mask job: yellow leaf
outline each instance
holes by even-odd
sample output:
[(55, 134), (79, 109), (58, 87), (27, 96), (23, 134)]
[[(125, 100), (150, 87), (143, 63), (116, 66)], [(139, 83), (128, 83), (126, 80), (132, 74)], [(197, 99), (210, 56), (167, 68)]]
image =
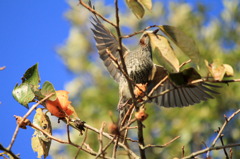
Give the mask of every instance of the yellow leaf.
[(152, 0), (139, 0), (141, 4), (145, 6), (148, 10), (151, 10), (152, 8)]
[(164, 36), (152, 34), (149, 34), (151, 46), (152, 48), (153, 54), (156, 58), (156, 59), (160, 65), (164, 66), (168, 71), (172, 73), (173, 72), (179, 72), (179, 62), (169, 42)]
[[(48, 155), (48, 154), (50, 147), (51, 143), (51, 139), (46, 135), (41, 132), (42, 131), (35, 130), (35, 131), (32, 138), (32, 149), (36, 152), (38, 153), (38, 158), (42, 158), (43, 155), (45, 159)], [(43, 112), (41, 108), (38, 108), (34, 117), (33, 124), (38, 127), (42, 129), (50, 134), (52, 134), (52, 130), (51, 123), (48, 116)]]
[(216, 62), (211, 63), (213, 64), (208, 64), (208, 62), (209, 61), (205, 60), (205, 63), (208, 68), (209, 71), (214, 79), (214, 80), (219, 81), (221, 81), (222, 80), (224, 76), (226, 71), (224, 66), (223, 65)]
[(180, 48), (181, 51), (189, 57), (192, 61), (193, 62), (197, 64), (199, 63), (199, 59), (200, 59), (199, 55), (199, 51), (193, 39), (192, 39), (179, 29), (175, 27), (166, 25), (161, 25), (163, 26), (159, 26), (159, 27), (164, 34), (169, 38), (170, 38), (170, 40), (174, 42), (176, 46)]
[(234, 71), (232, 67), (233, 66), (231, 66), (227, 64), (223, 64), (224, 67), (226, 72), (225, 73), (226, 78), (227, 77), (231, 77), (234, 76)]
[(126, 0), (128, 6), (139, 20), (140, 19), (144, 16), (145, 11), (141, 3), (140, 3), (136, 0)]

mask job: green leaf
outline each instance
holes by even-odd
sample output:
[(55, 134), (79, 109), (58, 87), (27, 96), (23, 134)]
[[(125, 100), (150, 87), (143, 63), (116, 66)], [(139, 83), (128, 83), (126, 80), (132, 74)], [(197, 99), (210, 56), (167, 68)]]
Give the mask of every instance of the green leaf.
[(199, 73), (193, 68), (190, 68), (186, 69), (180, 72), (176, 73), (170, 73), (169, 76), (170, 80), (176, 84), (180, 86), (189, 84), (190, 83), (195, 80), (201, 79), (201, 77)]
[(145, 6), (148, 10), (151, 10), (152, 8), (152, 0), (139, 0), (141, 4)]
[(13, 90), (12, 93), (12, 94), (16, 101), (17, 101), (21, 104), (25, 106), (27, 109), (28, 107), (28, 103), (32, 101), (34, 99), (35, 95), (32, 90), (30, 85), (27, 83), (23, 83), (20, 85), (16, 84), (16, 85)]
[(52, 95), (49, 99), (49, 100), (54, 101), (55, 101), (57, 97), (56, 94), (54, 87), (51, 82), (46, 81), (43, 85), (41, 90), (41, 94), (45, 96), (50, 95), (52, 93), (54, 93), (54, 95)]
[(145, 11), (141, 3), (140, 3), (136, 0), (126, 0), (128, 6), (139, 20), (140, 19), (144, 16)]
[(188, 56), (192, 61), (193, 62), (197, 64), (199, 63), (199, 51), (193, 39), (192, 39), (179, 29), (175, 27), (166, 25), (161, 25), (163, 26), (159, 26), (159, 27), (164, 34), (169, 38), (180, 48), (182, 52)]
[[(41, 132), (42, 131), (35, 130), (35, 131), (32, 138), (32, 149), (36, 152), (38, 153), (38, 158), (41, 158), (43, 155), (45, 159), (48, 155), (51, 143), (51, 139), (46, 135)], [(52, 130), (51, 123), (48, 116), (43, 112), (41, 108), (38, 108), (36, 111), (36, 113), (33, 120), (33, 124), (42, 129), (50, 134), (52, 134)]]
[(23, 83), (27, 82), (28, 83), (38, 88), (38, 84), (40, 83), (40, 78), (38, 70), (38, 63), (34, 65), (28, 69), (25, 73), (23, 77)]
[(150, 40), (151, 46), (153, 52), (153, 56), (155, 56), (154, 60), (154, 62), (156, 57), (157, 62), (164, 67), (170, 72), (179, 72), (179, 62), (169, 42), (164, 36), (152, 34), (153, 33), (149, 33)]

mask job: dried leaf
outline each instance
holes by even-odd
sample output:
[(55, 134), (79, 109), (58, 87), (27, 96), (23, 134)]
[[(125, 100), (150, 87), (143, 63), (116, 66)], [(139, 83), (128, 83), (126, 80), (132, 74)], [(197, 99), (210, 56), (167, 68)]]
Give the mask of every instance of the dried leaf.
[[(42, 158), (43, 155), (45, 159), (48, 155), (51, 143), (51, 139), (46, 135), (41, 132), (42, 131), (35, 130), (35, 131), (32, 138), (32, 149), (36, 152), (38, 153), (38, 158)], [(48, 116), (41, 110), (43, 109), (38, 108), (34, 117), (33, 124), (41, 129), (42, 129), (49, 133), (50, 134), (52, 134), (52, 130), (51, 123)]]
[(141, 3), (140, 3), (136, 0), (126, 0), (126, 2), (128, 6), (139, 20), (140, 19), (144, 16), (145, 11)]
[(219, 81), (221, 81), (223, 78), (226, 72), (225, 67), (223, 65), (216, 62), (214, 62), (211, 64), (210, 65), (206, 59), (205, 62), (205, 63), (209, 71), (214, 79), (214, 80)]
[(58, 117), (62, 118), (67, 116), (72, 116), (76, 118), (78, 118), (77, 114), (74, 108), (71, 104), (71, 101), (69, 101), (68, 92), (64, 90), (58, 90), (57, 92), (56, 90), (57, 99), (55, 101), (47, 100), (46, 103), (46, 107), (49, 111), (49, 112), (57, 117)]
[(234, 76), (234, 71), (232, 67), (233, 66), (231, 66), (228, 64), (223, 64), (224, 67), (226, 72), (225, 73), (226, 78), (227, 77), (231, 77)]
[(199, 63), (199, 51), (193, 39), (192, 39), (183, 32), (177, 28), (172, 26), (164, 25), (160, 26), (159, 27), (164, 34), (172, 40), (176, 45), (177, 46), (182, 50), (182, 52), (186, 54), (192, 61), (193, 62), (197, 64)]
[(148, 10), (152, 10), (152, 0), (139, 0), (141, 4), (145, 6)]
[(169, 72), (179, 72), (179, 62), (169, 42), (164, 36), (152, 34), (149, 34), (151, 45), (153, 52), (153, 53), (160, 65), (164, 66)]

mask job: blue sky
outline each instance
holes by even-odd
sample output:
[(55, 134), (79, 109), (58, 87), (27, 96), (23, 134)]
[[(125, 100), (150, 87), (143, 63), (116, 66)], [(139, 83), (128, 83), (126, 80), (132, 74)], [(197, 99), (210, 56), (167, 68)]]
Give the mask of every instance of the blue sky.
[[(12, 115), (24, 115), (27, 111), (27, 109), (17, 103), (13, 98), (11, 94), (13, 88), (17, 82), (21, 83), (20, 79), (27, 68), (28, 68), (38, 62), (39, 64), (39, 70), (42, 82), (47, 80), (52, 82), (57, 90), (64, 89), (64, 85), (73, 78), (73, 74), (66, 69), (62, 60), (55, 51), (57, 46), (64, 43), (68, 36), (70, 24), (64, 17), (63, 14), (69, 7), (66, 1), (53, 0), (39, 1), (29, 1), (31, 0), (21, 1), (16, 0), (12, 1), (2, 0), (0, 2), (0, 62), (0, 66), (6, 66), (6, 69), (0, 72), (0, 102), (1, 100), (0, 109), (0, 123), (1, 127), (0, 136), (0, 143), (7, 147), (11, 140), (12, 135), (15, 129), (15, 120)], [(20, 153), (22, 158), (35, 158), (36, 156), (31, 149), (31, 138), (33, 131), (30, 127), (26, 130), (21, 129), (13, 148), (14, 153)]]
[[(10, 1), (4, 0), (0, 0), (0, 66), (6, 66), (6, 70), (0, 71), (0, 102), (1, 100), (0, 109), (0, 123), (1, 127), (0, 136), (0, 143), (7, 147), (11, 140), (12, 135), (16, 127), (13, 115), (24, 115), (27, 111), (27, 109), (17, 103), (13, 98), (11, 93), (13, 88), (17, 82), (21, 83), (20, 79), (27, 68), (28, 68), (38, 62), (39, 64), (39, 70), (42, 82), (47, 81), (45, 80), (52, 82), (57, 90), (64, 89), (64, 85), (73, 79), (74, 75), (67, 70), (62, 59), (56, 52), (56, 47), (64, 43), (68, 36), (70, 27), (70, 23), (65, 19), (63, 15), (69, 8), (67, 1), (55, 0), (33, 1), (29, 0), (22, 1), (16, 0)], [(22, 158), (34, 158), (36, 157), (31, 148), (31, 138), (33, 130), (29, 128), (26, 130), (21, 129), (13, 148), (14, 153), (20, 153)], [(29, 119), (33, 119), (31, 115)]]

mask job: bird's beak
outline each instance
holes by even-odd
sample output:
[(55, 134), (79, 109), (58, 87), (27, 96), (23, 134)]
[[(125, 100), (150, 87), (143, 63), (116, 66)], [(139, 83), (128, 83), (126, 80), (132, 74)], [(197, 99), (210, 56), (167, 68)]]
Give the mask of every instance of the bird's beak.
[(157, 29), (153, 31), (153, 35), (154, 33), (156, 35), (159, 30), (160, 29)]

